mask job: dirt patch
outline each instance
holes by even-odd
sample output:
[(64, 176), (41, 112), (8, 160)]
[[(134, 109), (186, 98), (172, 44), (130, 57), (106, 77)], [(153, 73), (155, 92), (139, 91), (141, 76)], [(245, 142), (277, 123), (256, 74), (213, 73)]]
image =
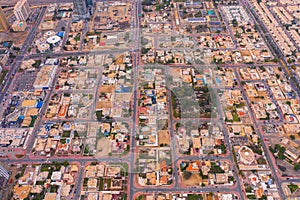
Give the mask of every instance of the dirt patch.
[(121, 65), (119, 64), (123, 64), (124, 55), (120, 55), (122, 56), (117, 57), (115, 63), (116, 64)]
[(117, 102), (127, 101), (131, 99), (132, 95), (132, 93), (116, 93), (115, 95), (115, 99), (113, 99)]
[(100, 86), (99, 90), (99, 94), (102, 93), (113, 93), (115, 90), (115, 86)]
[(170, 135), (168, 130), (162, 130), (158, 131), (158, 141), (159, 145), (163, 144), (164, 145), (169, 145), (170, 143)]
[(108, 102), (97, 102), (96, 109), (108, 108), (112, 108), (112, 102), (110, 101), (106, 101)]
[(18, 47), (22, 46), (24, 42), (27, 37), (28, 33), (28, 31), (26, 32), (17, 32), (1, 33), (0, 36), (0, 42), (7, 41), (12, 41), (14, 42), (14, 46)]
[(188, 186), (197, 186), (201, 184), (202, 182), (202, 178), (198, 175), (200, 174), (192, 174), (189, 179), (185, 180), (187, 179), (184, 179), (181, 175), (181, 180), (183, 185)]
[(176, 78), (180, 78), (181, 76), (181, 69), (175, 68), (177, 69), (173, 68), (169, 70), (171, 76), (176, 79)]
[(241, 50), (240, 52), (242, 57), (247, 56), (251, 56), (251, 54), (249, 50)]
[(108, 156), (108, 155), (110, 152), (110, 142), (108, 138), (104, 137), (105, 138), (98, 139), (97, 141), (96, 152), (97, 150), (96, 155), (96, 157), (99, 157)]

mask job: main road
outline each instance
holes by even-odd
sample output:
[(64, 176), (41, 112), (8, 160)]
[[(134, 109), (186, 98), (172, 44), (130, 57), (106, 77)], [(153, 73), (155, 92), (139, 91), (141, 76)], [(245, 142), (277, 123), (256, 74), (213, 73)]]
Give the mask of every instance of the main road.
[(130, 164), (129, 170), (129, 199), (133, 199), (133, 198), (135, 191), (134, 179), (135, 175), (136, 174), (134, 169), (135, 163), (135, 154), (136, 142), (135, 138), (137, 130), (137, 126), (136, 128), (137, 123), (136, 118), (137, 120), (138, 104), (137, 106), (138, 98), (138, 70), (140, 51), (140, 22), (139, 15), (141, 12), (141, 0), (137, 0), (137, 2), (135, 2), (134, 14), (133, 15), (134, 19), (133, 24), (132, 26), (133, 30), (132, 34), (134, 35), (134, 40), (132, 41), (133, 47), (133, 68), (134, 68), (133, 72), (134, 78), (133, 99), (133, 113), (132, 118), (133, 116), (133, 122), (131, 140)]

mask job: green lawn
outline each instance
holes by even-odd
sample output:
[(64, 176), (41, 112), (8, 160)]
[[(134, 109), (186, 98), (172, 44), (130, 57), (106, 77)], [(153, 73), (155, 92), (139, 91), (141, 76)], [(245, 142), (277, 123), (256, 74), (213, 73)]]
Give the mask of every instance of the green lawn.
[(298, 187), (299, 189), (298, 185), (294, 184), (291, 184), (289, 185), (288, 186), (290, 190), (292, 194), (293, 193), (296, 191), (297, 191)]
[(62, 137), (70, 137), (70, 133), (72, 132), (69, 131), (64, 131), (62, 135)]
[(104, 181), (102, 177), (100, 177), (99, 187), (99, 191), (103, 191)]
[(32, 119), (30, 123), (29, 127), (34, 127), (35, 122), (37, 118), (37, 116), (32, 116)]
[(237, 113), (233, 113), (233, 121), (235, 122), (239, 122), (240, 120)]
[(111, 179), (107, 179), (107, 187), (110, 188), (111, 188)]

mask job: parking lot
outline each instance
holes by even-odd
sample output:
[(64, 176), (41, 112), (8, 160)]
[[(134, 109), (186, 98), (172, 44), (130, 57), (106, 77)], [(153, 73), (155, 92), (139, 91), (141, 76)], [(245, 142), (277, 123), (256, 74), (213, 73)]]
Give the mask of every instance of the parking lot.
[(15, 84), (14, 90), (17, 91), (34, 91), (33, 84), (35, 80), (36, 76), (36, 72), (25, 72), (21, 74), (17, 77), (17, 80)]

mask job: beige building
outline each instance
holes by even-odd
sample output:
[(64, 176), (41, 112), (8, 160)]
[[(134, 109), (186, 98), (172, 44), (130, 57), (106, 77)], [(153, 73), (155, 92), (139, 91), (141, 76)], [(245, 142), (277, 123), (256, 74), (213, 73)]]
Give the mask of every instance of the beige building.
[(26, 21), (29, 16), (31, 11), (28, 3), (27, 0), (21, 0), (17, 2), (14, 8), (14, 11), (13, 11), (18, 21)]
[(27, 23), (24, 21), (15, 21), (12, 26), (13, 31), (18, 32), (26, 31), (25, 30), (27, 26)]
[(57, 67), (58, 66), (47, 65), (45, 66), (43, 66), (39, 72), (38, 71), (37, 77), (33, 85), (36, 90), (43, 89), (48, 89), (50, 86), (54, 78)]
[(6, 17), (4, 12), (3, 11), (1, 7), (0, 8), (0, 32), (7, 31), (9, 28), (9, 24)]

